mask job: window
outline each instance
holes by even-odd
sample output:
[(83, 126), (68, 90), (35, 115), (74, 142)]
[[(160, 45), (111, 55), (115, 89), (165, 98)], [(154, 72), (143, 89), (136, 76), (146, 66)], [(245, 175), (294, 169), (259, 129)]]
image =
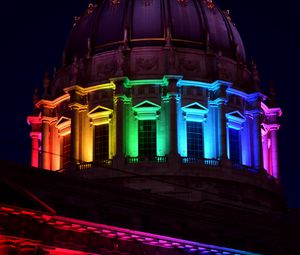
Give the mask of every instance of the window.
[(203, 129), (202, 122), (187, 121), (187, 153), (188, 157), (204, 158), (203, 157), (204, 154), (203, 149)]
[(95, 146), (94, 151), (94, 161), (99, 161), (110, 158), (109, 157), (109, 135), (108, 137), (109, 132), (108, 128), (108, 124), (104, 124), (102, 125), (98, 125), (94, 127)]
[(63, 141), (62, 146), (63, 147), (62, 150), (62, 165), (64, 169), (70, 168), (71, 164), (71, 135), (70, 133), (63, 136), (62, 137)]
[(232, 128), (229, 128), (229, 144), (230, 160), (231, 160), (236, 163), (240, 163), (240, 131)]
[(156, 155), (156, 120), (139, 120), (138, 144), (139, 152), (139, 156), (146, 157), (155, 157)]

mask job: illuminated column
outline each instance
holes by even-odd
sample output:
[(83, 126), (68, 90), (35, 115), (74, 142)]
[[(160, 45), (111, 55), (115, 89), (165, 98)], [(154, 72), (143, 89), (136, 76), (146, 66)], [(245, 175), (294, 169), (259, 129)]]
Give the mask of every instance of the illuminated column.
[(85, 162), (89, 162), (93, 161), (93, 128), (90, 123), (90, 119), (87, 115), (87, 109), (86, 107), (80, 110), (81, 120), (81, 144), (80, 148), (81, 152), (81, 160)]
[(253, 112), (253, 145), (254, 151), (253, 149), (254, 155), (254, 164), (253, 166), (257, 169), (261, 169), (263, 164), (262, 163), (262, 152), (261, 125), (261, 113), (260, 111), (257, 111)]
[(219, 103), (219, 132), (220, 143), (219, 141), (220, 148), (219, 150), (220, 154), (220, 158), (223, 160), (228, 159), (227, 142), (227, 125), (226, 116), (225, 118), (226, 113), (225, 100), (220, 100)]
[(72, 161), (75, 165), (79, 160), (79, 147), (80, 141), (79, 130), (80, 132), (79, 123), (79, 109), (80, 109), (79, 105), (75, 103), (70, 105), (72, 113), (71, 122), (71, 153)]
[(34, 167), (39, 167), (39, 161), (40, 147), (41, 133), (39, 132), (30, 132), (30, 136), (32, 141), (32, 145), (31, 162), (31, 166)]
[(59, 170), (60, 168), (60, 138), (58, 132), (57, 125), (56, 127), (57, 121), (56, 123), (52, 123), (52, 124), (50, 127), (50, 132), (51, 150), (52, 153), (51, 158), (52, 158), (51, 163), (51, 170)]
[(268, 171), (271, 174), (269, 171), (270, 170), (269, 163), (269, 155), (268, 140), (269, 140), (268, 137), (268, 133), (267, 133), (263, 135), (262, 138), (263, 155), (263, 163), (264, 169)]
[(170, 166), (176, 169), (179, 167), (180, 162), (180, 158), (178, 152), (178, 148), (177, 117), (177, 105), (178, 101), (177, 84), (180, 79), (182, 79), (182, 76), (165, 76), (164, 78), (168, 79), (168, 93), (170, 105), (170, 151), (169, 158)]
[(81, 110), (86, 108), (87, 106), (87, 95), (84, 89), (78, 85), (74, 85), (63, 90), (67, 93), (69, 93), (70, 97), (70, 101), (69, 106), (71, 110), (71, 164), (73, 168), (75, 168), (77, 164), (81, 159), (80, 154), (80, 145), (81, 143), (80, 138), (81, 130), (82, 124), (81, 126), (80, 112)]
[(31, 164), (32, 167), (39, 167), (41, 162), (39, 162), (40, 160), (40, 148), (41, 134), (41, 130), (42, 120), (40, 116), (29, 116), (27, 119), (27, 123), (32, 126), (31, 127), (32, 131), (31, 131), (30, 135), (32, 142)]
[(115, 84), (115, 92), (114, 105), (116, 117), (116, 153), (114, 158), (113, 159), (113, 163), (114, 167), (121, 168), (123, 168), (125, 163), (124, 146), (124, 131), (125, 133), (124, 124), (124, 101), (126, 97), (127, 96), (124, 96), (125, 91), (124, 90), (124, 83), (129, 79), (126, 77), (118, 77), (110, 80)]
[(22, 242), (21, 244), (20, 242), (19, 249), (19, 254), (29, 255), (33, 255), (37, 254), (37, 245), (32, 243), (26, 242)]
[(2, 241), (0, 238), (0, 253), (1, 255), (4, 254), (2, 255), (16, 254), (17, 250), (16, 249), (16, 243), (13, 241), (8, 240), (3, 238)]
[(50, 118), (46, 117), (42, 117), (42, 168), (48, 170), (52, 169), (51, 168), (51, 164), (50, 159), (51, 161), (50, 143)]
[(276, 124), (274, 124), (269, 126), (270, 130), (271, 142), (271, 157), (272, 171), (272, 175), (277, 179), (279, 179), (279, 174), (278, 149), (277, 132), (279, 129), (280, 125)]
[(117, 97), (115, 98), (116, 112), (116, 139), (117, 143), (116, 148), (116, 157), (121, 158), (119, 157), (124, 157), (123, 144), (124, 146), (123, 125), (123, 111), (124, 105), (123, 100), (121, 97)]
[(218, 96), (212, 103), (216, 105), (218, 105), (218, 123), (214, 125), (216, 125), (218, 129), (218, 135), (219, 153), (218, 157), (222, 160), (221, 163), (226, 165), (228, 157), (227, 144), (227, 125), (226, 112), (227, 92), (226, 92), (228, 85), (221, 83), (217, 92)]
[(170, 98), (170, 154), (173, 155), (178, 156), (178, 152), (177, 129), (177, 99), (176, 95), (171, 95)]
[(242, 137), (242, 164), (248, 166), (252, 166), (252, 147), (251, 149), (252, 133), (251, 128), (253, 120), (251, 114), (246, 113), (245, 116), (245, 121), (243, 127), (241, 131)]

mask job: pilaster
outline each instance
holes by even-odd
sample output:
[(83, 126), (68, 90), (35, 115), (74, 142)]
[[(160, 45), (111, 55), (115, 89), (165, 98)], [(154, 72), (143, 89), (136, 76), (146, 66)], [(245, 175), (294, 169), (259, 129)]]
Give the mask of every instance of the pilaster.
[(124, 120), (124, 102), (125, 94), (124, 83), (129, 79), (126, 77), (121, 77), (112, 79), (111, 80), (115, 85), (116, 90), (115, 91), (114, 104), (116, 116), (116, 153), (114, 158), (113, 159), (113, 166), (117, 168), (124, 168), (125, 164), (124, 143), (124, 135), (125, 131)]
[(27, 118), (27, 122), (30, 126), (31, 124), (31, 130), (30, 135), (32, 144), (31, 149), (32, 149), (31, 156), (31, 166), (34, 167), (39, 167), (41, 162), (40, 161), (40, 151), (41, 153), (40, 145), (42, 137), (41, 136), (41, 131), (42, 121), (41, 116), (30, 116)]
[(66, 89), (65, 90), (68, 94), (69, 92), (70, 97), (70, 101), (69, 106), (71, 110), (71, 150), (72, 166), (75, 170), (76, 165), (81, 161), (80, 152), (80, 144), (81, 146), (80, 139), (81, 129), (82, 125), (81, 124), (80, 111), (81, 111), (87, 108), (87, 96), (85, 92), (84, 93), (84, 89), (79, 86), (76, 85)]
[(178, 102), (179, 100), (177, 84), (182, 78), (182, 76), (174, 76), (171, 75), (163, 77), (168, 80), (168, 90), (167, 97), (169, 98), (170, 108), (170, 148), (169, 159), (170, 167), (175, 169), (179, 169), (180, 163), (180, 156), (178, 152), (178, 129), (177, 122)]

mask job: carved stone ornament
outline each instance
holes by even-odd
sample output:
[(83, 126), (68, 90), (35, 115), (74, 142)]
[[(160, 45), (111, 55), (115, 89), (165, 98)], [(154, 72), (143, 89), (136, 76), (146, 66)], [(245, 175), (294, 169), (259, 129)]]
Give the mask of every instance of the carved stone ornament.
[(211, 9), (211, 10), (215, 8), (215, 5), (212, 0), (204, 0), (204, 1), (209, 9)]
[(149, 6), (152, 5), (153, 1), (154, 0), (144, 0), (144, 4), (145, 6)]
[(116, 7), (120, 4), (120, 0), (111, 0), (110, 3), (111, 1), (111, 5), (112, 7)]
[(231, 20), (230, 11), (229, 10), (225, 10), (224, 13), (226, 17), (228, 20), (229, 21), (233, 21)]
[(199, 69), (199, 61), (195, 60), (185, 59), (187, 58), (181, 58), (179, 61), (180, 65), (179, 63), (181, 69), (191, 72), (195, 71)]
[(188, 0), (177, 0), (178, 3), (183, 7), (187, 6), (188, 2)]
[(109, 61), (111, 62), (103, 63), (98, 64), (97, 69), (97, 78), (101, 78), (99, 79), (110, 77), (108, 76), (113, 76), (116, 72), (117, 68), (117, 64), (116, 61)]
[(143, 70), (150, 71), (157, 71), (159, 67), (159, 61), (158, 57), (154, 57), (150, 58), (137, 58), (136, 61), (137, 71)]
[(74, 19), (73, 27), (76, 26), (77, 22), (82, 18), (79, 16), (75, 16)]
[(95, 4), (89, 3), (87, 10), (87, 14), (90, 15), (92, 14), (97, 7), (97, 4)]

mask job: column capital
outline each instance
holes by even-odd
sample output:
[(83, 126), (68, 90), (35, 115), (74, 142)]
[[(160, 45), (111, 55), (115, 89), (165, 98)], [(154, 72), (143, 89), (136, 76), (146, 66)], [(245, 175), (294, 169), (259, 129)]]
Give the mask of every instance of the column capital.
[(252, 109), (254, 110), (249, 110), (245, 111), (245, 115), (246, 115), (253, 118), (255, 117), (259, 117), (262, 121), (262, 118), (264, 115), (262, 110), (260, 109)]
[(210, 103), (208, 104), (216, 106), (225, 105), (227, 102), (228, 101), (224, 98), (217, 98), (208, 102)]
[(36, 116), (28, 116), (27, 119), (27, 123), (30, 125), (40, 124), (42, 123), (42, 119), (40, 115)]
[(77, 102), (73, 102), (67, 105), (72, 109), (70, 110), (74, 110), (83, 111), (88, 109), (88, 106)]
[(37, 139), (41, 140), (41, 132), (30, 132), (30, 137), (33, 139), (37, 138)]
[(82, 95), (86, 95), (85, 89), (78, 85), (74, 85), (63, 89), (65, 93), (71, 94), (72, 92), (76, 92), (78, 94)]
[(112, 82), (115, 86), (115, 91), (116, 95), (123, 95), (124, 93), (124, 88), (129, 88), (131, 87), (129, 78), (125, 76), (121, 77), (117, 77), (111, 78), (109, 79), (111, 83)]
[(114, 102), (116, 103), (121, 101), (121, 102), (125, 103), (129, 103), (131, 102), (131, 98), (126, 97), (128, 96), (122, 95), (115, 95), (114, 98)]
[(280, 128), (280, 124), (268, 124), (267, 126), (270, 131), (278, 131)]
[(173, 96), (177, 95), (177, 85), (180, 80), (182, 80), (183, 76), (177, 75), (165, 75), (163, 78), (163, 80), (166, 80), (168, 85), (168, 94), (169, 96)]
[(42, 116), (42, 123), (51, 124), (52, 124), (52, 123), (57, 121), (57, 117), (54, 117)]

